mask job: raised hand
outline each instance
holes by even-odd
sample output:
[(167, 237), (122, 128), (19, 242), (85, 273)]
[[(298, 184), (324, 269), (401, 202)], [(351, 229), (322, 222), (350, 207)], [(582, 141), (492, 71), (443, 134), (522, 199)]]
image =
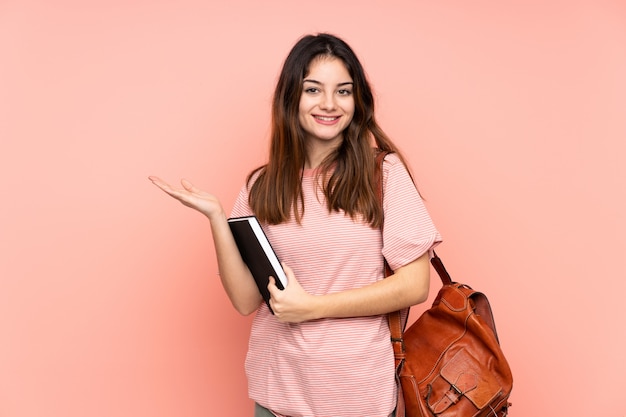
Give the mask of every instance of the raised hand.
[(224, 214), (221, 204), (217, 198), (213, 195), (197, 188), (192, 183), (184, 179), (180, 181), (183, 188), (175, 188), (159, 178), (154, 176), (149, 176), (150, 181), (166, 193), (179, 201), (184, 205), (196, 210), (203, 214), (211, 220)]

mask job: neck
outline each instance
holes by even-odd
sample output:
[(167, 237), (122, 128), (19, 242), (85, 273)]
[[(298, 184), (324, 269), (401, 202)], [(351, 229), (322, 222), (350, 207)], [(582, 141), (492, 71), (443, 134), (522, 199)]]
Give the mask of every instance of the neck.
[(326, 157), (332, 153), (340, 144), (340, 142), (329, 141), (317, 142), (312, 142), (310, 141), (307, 145), (307, 154), (304, 169), (314, 169), (318, 167)]

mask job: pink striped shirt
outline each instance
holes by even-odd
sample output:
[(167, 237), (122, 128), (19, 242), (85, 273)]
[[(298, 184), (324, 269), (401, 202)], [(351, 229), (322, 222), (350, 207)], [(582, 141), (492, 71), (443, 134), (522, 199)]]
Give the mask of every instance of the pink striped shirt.
[[(279, 415), (294, 417), (386, 417), (395, 409), (396, 389), (394, 377), (394, 361), (386, 315), (335, 319), (322, 319), (295, 324), (279, 323), (263, 303), (257, 312), (252, 325), (246, 364), (250, 398)], [(311, 294), (321, 295), (364, 286), (383, 279), (383, 254), (393, 270), (411, 262), (435, 246), (441, 239), (404, 166), (395, 154), (386, 157), (383, 167), (384, 211), (385, 215), (384, 235), (364, 222), (353, 220), (342, 212), (328, 213), (322, 191), (315, 184), (314, 171), (303, 172), (304, 214), (301, 224), (291, 221), (277, 225), (262, 225), (280, 260), (291, 267), (303, 288)], [(251, 215), (247, 189), (244, 185), (233, 208), (232, 217)]]

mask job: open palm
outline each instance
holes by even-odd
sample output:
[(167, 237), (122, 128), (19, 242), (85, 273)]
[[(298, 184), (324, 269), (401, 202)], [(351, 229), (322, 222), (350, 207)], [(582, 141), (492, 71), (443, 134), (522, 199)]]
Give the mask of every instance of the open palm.
[(218, 215), (222, 214), (223, 210), (221, 204), (217, 198), (213, 195), (197, 188), (192, 183), (185, 179), (181, 180), (182, 188), (175, 188), (159, 178), (151, 175), (149, 178), (153, 183), (167, 194), (181, 202), (182, 204), (198, 211), (211, 219)]

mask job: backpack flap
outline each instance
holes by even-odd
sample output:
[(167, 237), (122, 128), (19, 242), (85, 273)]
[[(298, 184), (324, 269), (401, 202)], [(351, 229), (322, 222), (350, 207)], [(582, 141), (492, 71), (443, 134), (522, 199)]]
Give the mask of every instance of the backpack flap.
[(482, 410), (499, 395), (502, 389), (498, 381), (494, 378), (489, 378), (490, 374), (489, 370), (473, 357), (464, 347), (456, 353), (445, 365), (441, 370), (440, 374), (429, 388), (427, 399), (428, 406), (435, 415), (439, 414), (460, 401), (463, 397), (467, 398), (478, 410)]

